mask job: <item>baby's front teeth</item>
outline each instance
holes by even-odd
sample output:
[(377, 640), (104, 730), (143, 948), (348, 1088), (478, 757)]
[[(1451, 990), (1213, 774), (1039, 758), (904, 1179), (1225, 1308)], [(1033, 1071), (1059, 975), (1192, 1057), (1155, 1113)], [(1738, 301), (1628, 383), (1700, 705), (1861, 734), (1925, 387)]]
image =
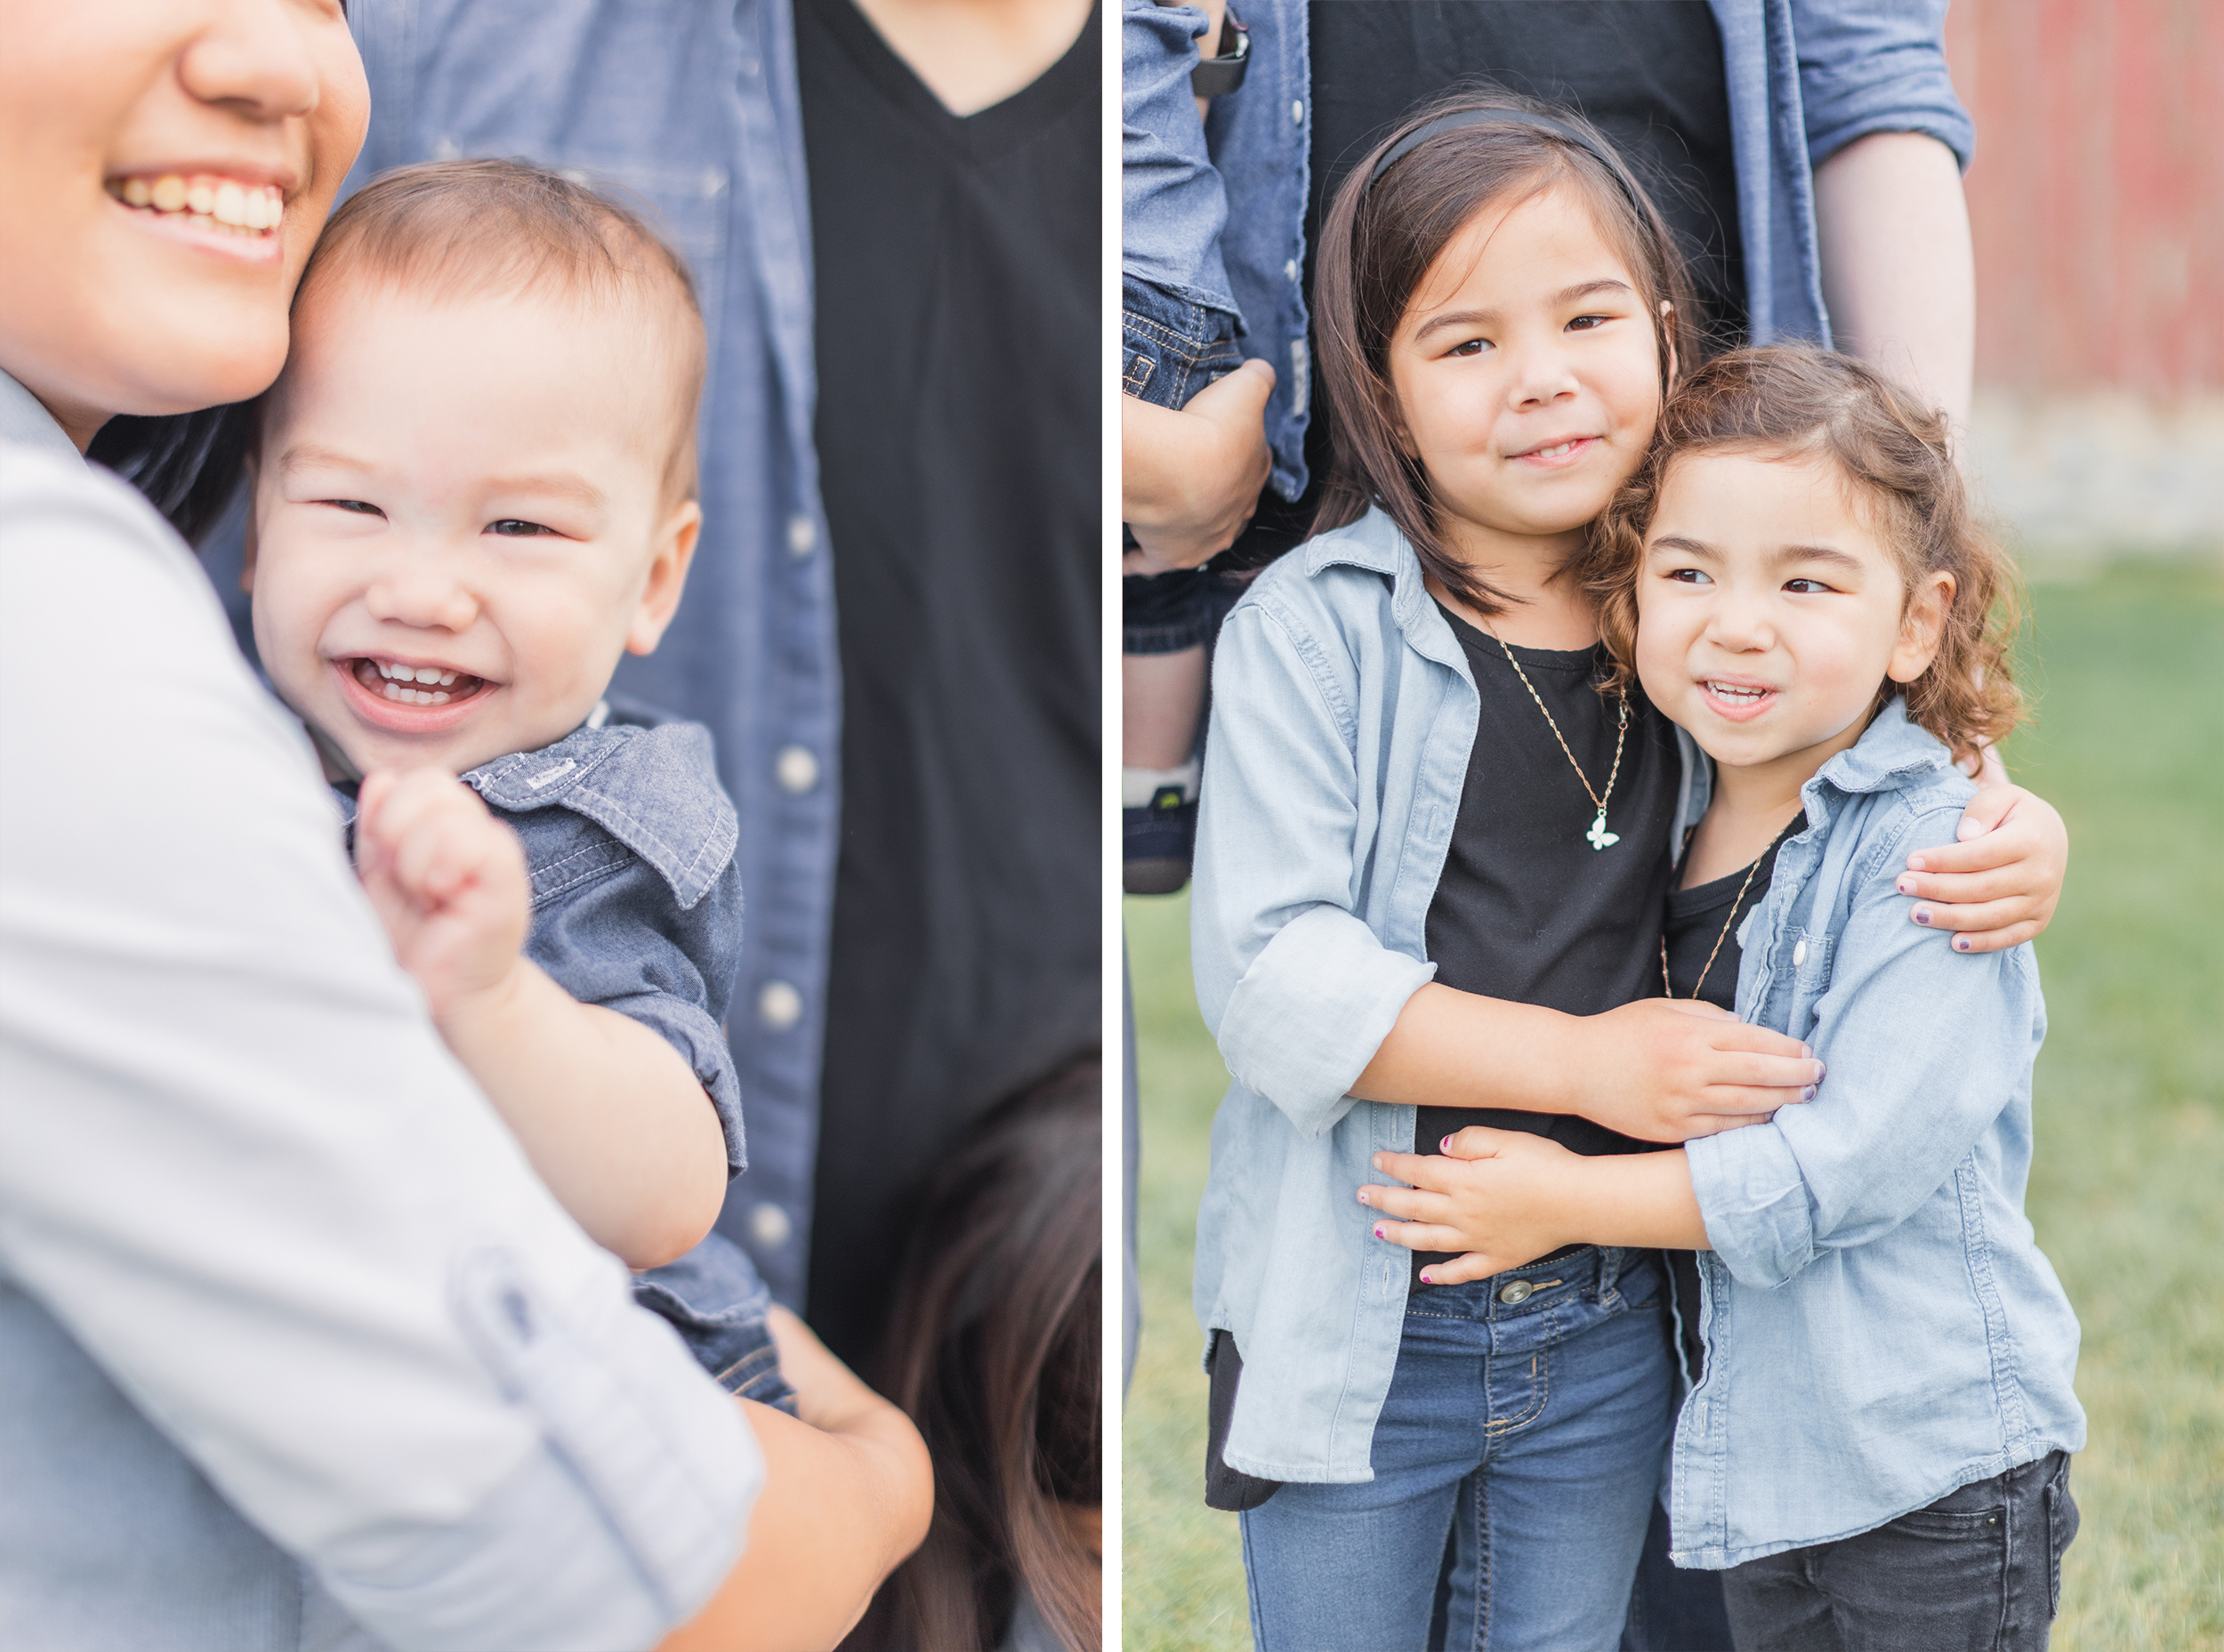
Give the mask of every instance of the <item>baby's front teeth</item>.
[(447, 704), (452, 697), (445, 692), (405, 689), (398, 681), (389, 681), (384, 684), (383, 696), (391, 701), (424, 705)]

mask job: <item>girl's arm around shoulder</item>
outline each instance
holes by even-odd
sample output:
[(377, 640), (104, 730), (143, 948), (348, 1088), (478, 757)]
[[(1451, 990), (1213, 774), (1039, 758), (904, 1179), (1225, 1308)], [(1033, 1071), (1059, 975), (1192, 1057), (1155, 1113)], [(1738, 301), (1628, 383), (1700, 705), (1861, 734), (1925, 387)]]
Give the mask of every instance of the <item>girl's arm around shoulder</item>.
[(2028, 1101), (2032, 1067), (2045, 1023), (2035, 965), (2027, 946), (1995, 954), (1956, 954), (1908, 923), (1894, 880), (1908, 852), (1954, 841), (1959, 802), (1927, 800), (1918, 813), (1902, 806), (1857, 865), (1861, 879), (1843, 927), (1835, 934), (1785, 934), (1773, 965), (1781, 974), (1805, 973), (1804, 987), (1819, 991), (1809, 1039), (1828, 1069), (1814, 1103), (1781, 1112), (1770, 1124), (1688, 1143), (1693, 1181), (1713, 1246), (1741, 1282), (1771, 1286), (1791, 1277), (1824, 1250), (1861, 1245), (1889, 1232), (1934, 1194), (2005, 1108)]
[(1231, 613), (1219, 641), (1192, 897), (1192, 960), (1200, 1008), (1236, 1080), (1276, 1103), (1309, 1138), (1328, 1130), (1350, 1106), (1346, 1094), (1414, 992), (1434, 974), (1427, 962), (1387, 948), (1354, 910), (1358, 866), (1373, 847), (1376, 802), (1363, 795), (1358, 758), (1358, 671), (1350, 651), (1301, 582), (1277, 568)]

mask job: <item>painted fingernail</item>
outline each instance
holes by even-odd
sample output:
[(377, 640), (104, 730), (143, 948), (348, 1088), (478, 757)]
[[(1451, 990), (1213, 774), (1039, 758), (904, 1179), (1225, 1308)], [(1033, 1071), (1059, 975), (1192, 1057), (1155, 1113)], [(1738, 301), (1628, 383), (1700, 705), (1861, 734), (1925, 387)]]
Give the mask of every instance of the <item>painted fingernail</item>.
[(1420, 1281), (1424, 1284), (1435, 1284), (1435, 1279), (1429, 1272), (1423, 1271), (1419, 1276)]
[(1916, 891), (1915, 880), (1911, 876), (1903, 876), (1896, 882), (1896, 891), (1904, 895), (1914, 895)]
[(1954, 939), (1953, 946), (1955, 950), (1965, 953), (1970, 950), (1971, 943), (1967, 936), (1957, 935)]
[(1449, 1134), (1440, 1140), (1440, 1149), (1447, 1153), (1452, 1138)]
[(1357, 1190), (1356, 1197), (1358, 1202), (1365, 1205), (1368, 1201), (1367, 1191), (1364, 1187)]
[(1927, 926), (1932, 923), (1932, 914), (1930, 908), (1923, 907), (1917, 907), (1912, 914), (1914, 923)]
[(1817, 1086), (1809, 1085), (1803, 1089), (1801, 1099), (1804, 1101), (1810, 1101), (1814, 1100), (1817, 1092)]
[(1383, 1226), (1377, 1224), (1373, 1230), (1374, 1237), (1381, 1240), (1385, 1237)]

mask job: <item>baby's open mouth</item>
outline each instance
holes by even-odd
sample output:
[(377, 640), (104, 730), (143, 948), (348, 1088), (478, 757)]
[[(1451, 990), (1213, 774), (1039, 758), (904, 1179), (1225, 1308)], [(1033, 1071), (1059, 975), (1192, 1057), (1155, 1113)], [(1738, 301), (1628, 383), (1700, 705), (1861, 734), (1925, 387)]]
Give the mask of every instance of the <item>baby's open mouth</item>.
[(273, 186), (250, 184), (215, 174), (165, 173), (158, 174), (138, 173), (106, 180), (107, 193), (128, 207), (166, 217), (179, 217), (199, 229), (260, 238), (273, 233), (284, 216), (283, 191)]
[(363, 657), (354, 659), (348, 667), (360, 686), (394, 703), (429, 705), (444, 705), (472, 696), (486, 685), (482, 678), (433, 665), (411, 666)]

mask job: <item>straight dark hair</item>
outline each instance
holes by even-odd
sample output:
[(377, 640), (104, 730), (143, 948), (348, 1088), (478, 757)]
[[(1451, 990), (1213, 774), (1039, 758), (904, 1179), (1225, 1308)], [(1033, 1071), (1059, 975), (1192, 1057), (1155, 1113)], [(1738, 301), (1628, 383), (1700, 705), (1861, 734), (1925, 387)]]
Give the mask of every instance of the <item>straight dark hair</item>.
[(1022, 1588), (1067, 1652), (1094, 1652), (1100, 1641), (1100, 1569), (1075, 1528), (1074, 1513), (1101, 1505), (1101, 1070), (1092, 1055), (1004, 1104), (933, 1179), (898, 1278), (883, 1389), (919, 1427), (935, 1466), (935, 1513), (924, 1544), (892, 1575), (843, 1647), (870, 1652), (978, 1652), (1003, 1643)]
[[(1422, 467), (1405, 451), (1388, 360), (1390, 345), (1426, 271), (1476, 212), (1510, 194), (1528, 197), (1559, 182), (1570, 186), (1591, 211), (1605, 240), (1621, 255), (1658, 334), (1663, 395), (1671, 388), (1671, 359), (1688, 371), (1698, 359), (1699, 338), (1688, 273), (1670, 228), (1611, 141), (1578, 114), (1494, 88), (1457, 92), (1415, 109), (1352, 169), (1326, 214), (1316, 269), (1314, 325), (1323, 385), (1333, 412), (1334, 459), (1311, 535), (1352, 524), (1378, 504), (1412, 543), (1425, 570), (1474, 608), (1494, 616), (1519, 600), (1477, 578), (1448, 551)], [(1466, 125), (1430, 136), (1371, 181), (1381, 157), (1421, 128), (1448, 115), (1496, 111), (1552, 119), (1578, 136), (1571, 139), (1517, 119)]]
[(256, 430), (255, 402), (249, 401), (164, 415), (116, 415), (100, 427), (87, 450), (87, 459), (113, 470), (133, 485), (189, 544), (197, 545), (223, 517), (243, 479), (245, 458)]

